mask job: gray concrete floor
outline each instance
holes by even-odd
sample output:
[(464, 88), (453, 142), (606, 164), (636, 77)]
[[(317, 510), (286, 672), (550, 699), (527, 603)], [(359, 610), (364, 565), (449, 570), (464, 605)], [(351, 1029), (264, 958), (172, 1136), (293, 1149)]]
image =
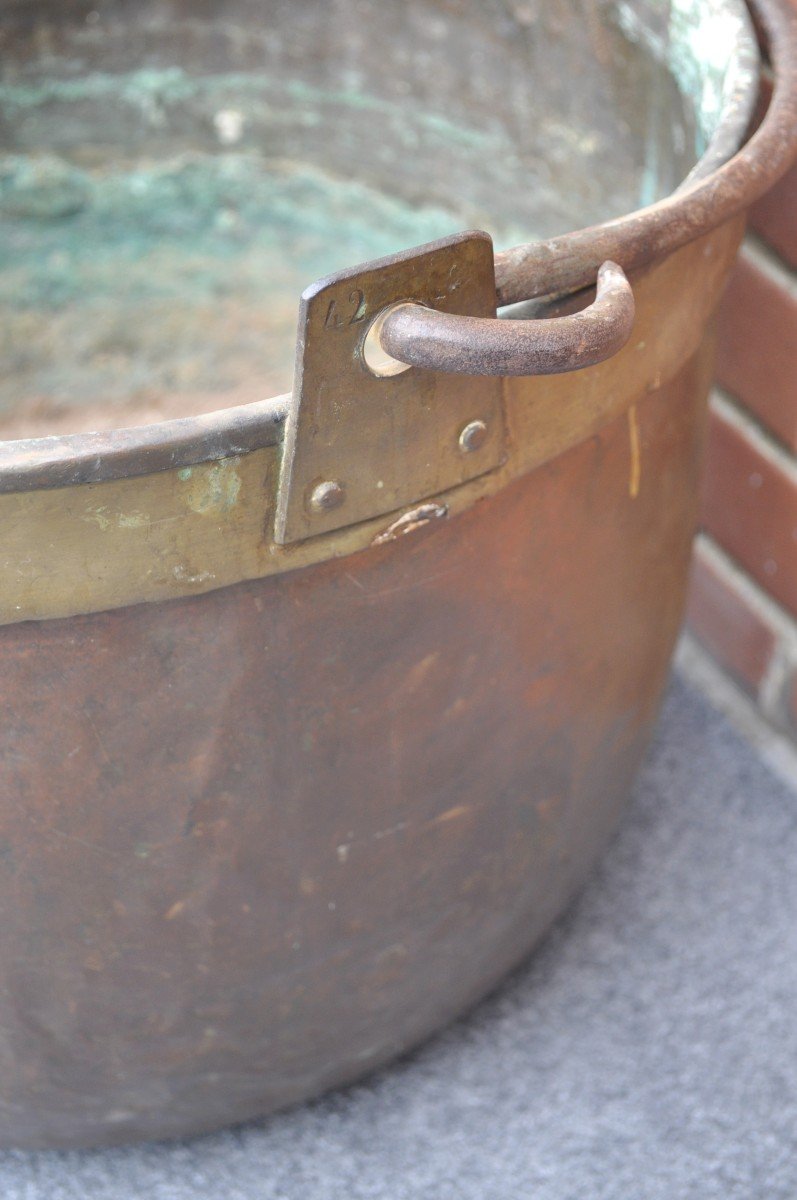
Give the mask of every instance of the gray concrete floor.
[[(671, 685), (656, 740), (621, 833), (578, 903), (536, 956), (481, 1007), (409, 1059), (361, 1085), (260, 1124), (179, 1145), (156, 1145), (93, 1153), (13, 1153), (0, 1156), (1, 1200), (418, 1200), (663, 1200), (797, 1197), (797, 784), (790, 783), (790, 754), (758, 729), (753, 745), (683, 676)], [(738, 725), (752, 719), (731, 702), (726, 706)], [(692, 680), (701, 674), (688, 654), (685, 665)]]

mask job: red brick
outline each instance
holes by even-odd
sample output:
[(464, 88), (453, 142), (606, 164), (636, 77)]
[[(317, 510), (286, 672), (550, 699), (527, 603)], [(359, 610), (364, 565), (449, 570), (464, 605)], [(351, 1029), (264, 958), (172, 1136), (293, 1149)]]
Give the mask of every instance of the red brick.
[(718, 573), (706, 556), (697, 549), (693, 563), (687, 610), (687, 622), (691, 630), (718, 663), (750, 694), (756, 695), (775, 647), (775, 636), (770, 628), (732, 584)]
[[(797, 267), (797, 163), (782, 180), (751, 208), (750, 225), (790, 266)], [(768, 72), (763, 77), (754, 125), (758, 125), (763, 117), (771, 95), (772, 87)], [(797, 3), (792, 0), (793, 5), (797, 10)]]
[(744, 403), (788, 448), (797, 449), (797, 299), (775, 280), (770, 278), (743, 255), (735, 269), (720, 310), (717, 374), (721, 384)]
[(766, 591), (791, 613), (797, 615), (797, 485), (791, 475), (762, 455), (745, 433), (736, 428), (721, 415), (713, 412), (710, 422), (705, 471), (702, 509), (705, 528), (720, 544)]
[(750, 215), (750, 226), (776, 250), (787, 263), (793, 267), (797, 267), (797, 167), (793, 167), (788, 173), (775, 187), (753, 206)]

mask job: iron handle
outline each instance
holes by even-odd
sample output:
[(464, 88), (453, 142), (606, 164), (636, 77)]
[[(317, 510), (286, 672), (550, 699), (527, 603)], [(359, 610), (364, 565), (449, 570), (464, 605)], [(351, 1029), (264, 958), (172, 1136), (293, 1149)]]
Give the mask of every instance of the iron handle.
[(613, 262), (604, 262), (598, 272), (596, 298), (590, 306), (575, 314), (548, 319), (502, 320), (453, 314), (408, 302), (396, 304), (378, 318), (378, 340), (383, 351), (398, 363), (452, 374), (503, 376), (551, 375), (585, 368), (611, 357), (627, 343), (634, 325), (635, 305), (631, 287), (622, 269)]

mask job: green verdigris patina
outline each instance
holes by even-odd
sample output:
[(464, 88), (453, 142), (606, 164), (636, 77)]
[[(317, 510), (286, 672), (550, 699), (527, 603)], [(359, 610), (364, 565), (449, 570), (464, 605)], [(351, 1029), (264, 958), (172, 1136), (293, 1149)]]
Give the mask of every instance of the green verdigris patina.
[(654, 200), (677, 187), (703, 149), (710, 128), (653, 42), (630, 30), (621, 4), (565, 0), (552, 4), (467, 3), (469, 18), (444, 19), (433, 2), (402, 17), (399, 6), (359, 5), (344, 30), (339, 6), (277, 4), (269, 28), (248, 0), (189, 8), (146, 0), (131, 21), (129, 8), (117, 0), (95, 7), (73, 0), (65, 6), (29, 5), (13, 31), (0, 76), (0, 417), (12, 434), (64, 419), (75, 429), (213, 408), (284, 391), (290, 387), (298, 295), (314, 278), (470, 227), (486, 228), (500, 244), (553, 235)]

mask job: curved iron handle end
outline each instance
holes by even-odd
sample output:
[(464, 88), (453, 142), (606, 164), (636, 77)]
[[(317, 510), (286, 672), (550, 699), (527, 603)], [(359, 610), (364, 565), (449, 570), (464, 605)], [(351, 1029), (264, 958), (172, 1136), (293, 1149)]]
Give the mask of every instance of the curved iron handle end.
[(571, 315), (547, 319), (507, 320), (444, 313), (412, 302), (398, 303), (378, 318), (380, 347), (393, 359), (407, 365), (453, 374), (507, 376), (549, 375), (579, 370), (606, 360), (623, 347), (631, 335), (635, 313), (633, 293), (622, 267), (607, 261), (598, 270), (596, 300), (586, 309)]

